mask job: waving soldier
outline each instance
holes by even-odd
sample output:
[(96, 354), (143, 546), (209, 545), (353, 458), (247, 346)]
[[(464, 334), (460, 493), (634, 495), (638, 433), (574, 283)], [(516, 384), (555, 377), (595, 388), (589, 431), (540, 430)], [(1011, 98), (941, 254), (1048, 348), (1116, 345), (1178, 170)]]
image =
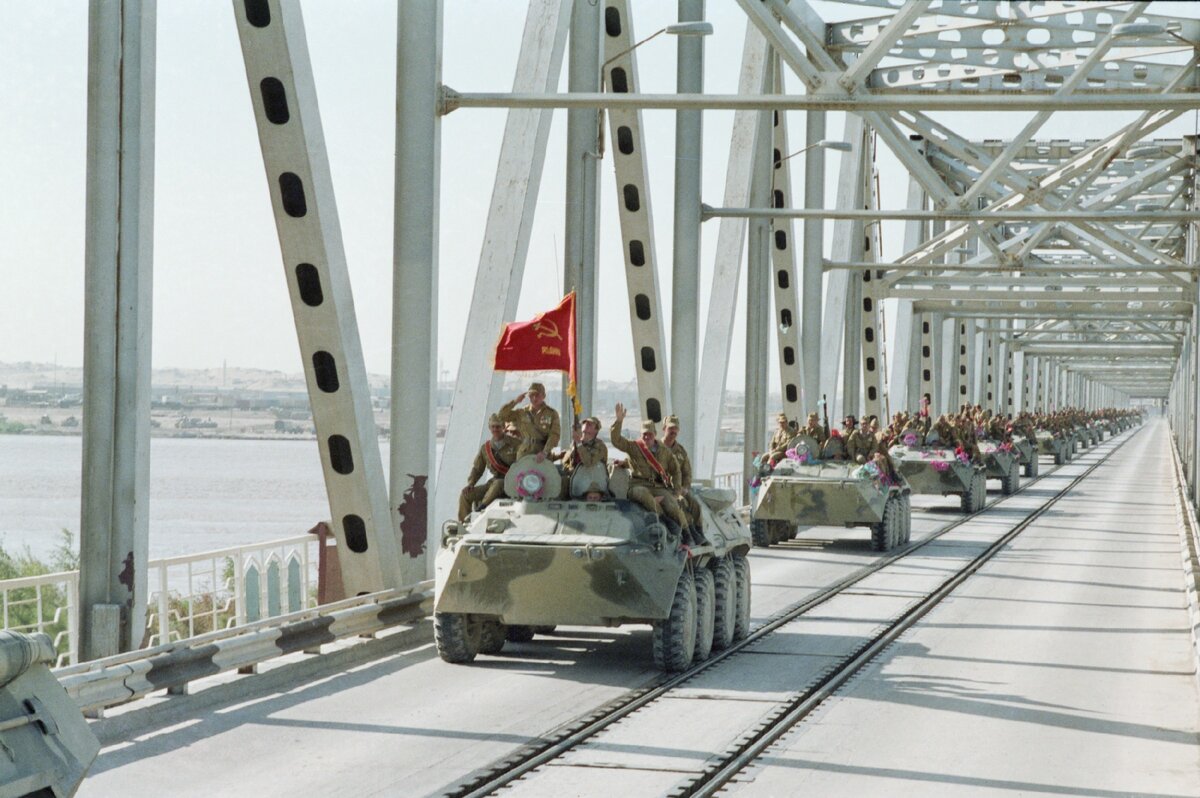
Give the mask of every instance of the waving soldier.
[(691, 524), (674, 497), (674, 489), (681, 481), (679, 466), (671, 451), (656, 440), (656, 427), (653, 421), (643, 421), (641, 437), (635, 441), (625, 438), (620, 431), (627, 411), (619, 402), (615, 407), (615, 420), (610, 430), (612, 445), (627, 455), (632, 473), (628, 493), (629, 500), (634, 501), (648, 511), (663, 514), (675, 521), (686, 534)]

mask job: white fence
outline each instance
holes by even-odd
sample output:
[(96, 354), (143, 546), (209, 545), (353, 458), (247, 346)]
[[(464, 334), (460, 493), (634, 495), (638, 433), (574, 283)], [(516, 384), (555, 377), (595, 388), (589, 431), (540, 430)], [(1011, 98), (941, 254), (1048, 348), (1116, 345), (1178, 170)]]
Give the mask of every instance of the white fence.
[[(149, 612), (146, 645), (153, 646), (310, 608), (316, 604), (318, 537), (309, 534), (263, 543), (153, 560), (149, 564)], [(0, 581), (3, 628), (28, 633), (41, 631), (50, 635), (59, 654), (57, 667), (79, 662), (78, 635), (78, 570)]]

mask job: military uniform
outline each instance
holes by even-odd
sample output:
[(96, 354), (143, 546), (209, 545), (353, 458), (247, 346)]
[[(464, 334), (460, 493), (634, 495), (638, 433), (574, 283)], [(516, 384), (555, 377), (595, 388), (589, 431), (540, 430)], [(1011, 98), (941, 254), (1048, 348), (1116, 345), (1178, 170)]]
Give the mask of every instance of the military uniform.
[[(685, 447), (677, 441), (669, 446), (664, 441), (659, 444), (670, 452), (677, 462), (679, 467), (680, 479), (676, 486), (680, 492), (680, 500), (685, 506), (693, 524), (699, 527), (701, 520), (701, 513), (698, 500), (693, 495), (690, 488), (692, 481), (692, 468), (689, 455)], [(673, 416), (668, 418), (668, 422), (677, 421)]]
[[(669, 448), (657, 441), (650, 449), (651, 454), (665, 473), (659, 474), (644, 453), (640, 441), (631, 441), (621, 434), (621, 420), (615, 420), (609, 431), (613, 446), (627, 455), (631, 471), (630, 485), (627, 496), (648, 511), (658, 513), (660, 509), (657, 497), (661, 498), (661, 512), (674, 520), (684, 529), (690, 524), (675, 498), (673, 488), (681, 483), (681, 476), (678, 462)], [(654, 431), (654, 422), (649, 421), (642, 423), (645, 430)]]
[(784, 423), (784, 427), (776, 430), (773, 434), (767, 447), (766, 454), (767, 459), (774, 465), (784, 458), (789, 443), (794, 436), (794, 434), (789, 426), (787, 416), (781, 413), (776, 419)]
[(572, 445), (563, 458), (564, 469), (569, 473), (578, 467), (586, 467), (599, 464), (606, 465), (608, 457), (606, 444), (597, 437), (590, 441), (582, 440)]
[[(553, 448), (558, 445), (561, 435), (561, 423), (559, 413), (544, 402), (540, 408), (534, 409), (532, 405), (516, 406), (523, 396), (504, 404), (498, 414), (503, 421), (515, 424), (522, 438), (521, 445), (518, 456), (541, 453), (549, 457)], [(533, 383), (530, 390), (545, 393), (544, 387), (539, 383)]]
[[(485, 507), (504, 493), (504, 479), (509, 467), (517, 460), (520, 442), (505, 434), (498, 441), (490, 439), (482, 444), (473, 463), (468, 479), (466, 489), (460, 494), (458, 520), (465, 521), (475, 503)], [(486, 471), (490, 472), (491, 476), (482, 486), (475, 484)]]
[(815, 414), (810, 414), (807, 425), (800, 430), (800, 434), (806, 435), (814, 439), (817, 443), (818, 447), (822, 447), (829, 436), (826, 433), (823, 426), (815, 420)]
[(873, 456), (878, 444), (876, 437), (872, 432), (860, 428), (851, 433), (847, 439), (847, 455), (850, 460), (860, 463), (865, 463)]

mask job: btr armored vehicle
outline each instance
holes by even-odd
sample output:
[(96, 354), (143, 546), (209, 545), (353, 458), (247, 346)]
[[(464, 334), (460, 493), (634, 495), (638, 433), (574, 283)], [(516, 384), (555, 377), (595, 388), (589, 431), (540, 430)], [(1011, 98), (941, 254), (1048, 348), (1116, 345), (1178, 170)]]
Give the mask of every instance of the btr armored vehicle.
[(979, 441), (978, 445), (983, 456), (986, 478), (999, 480), (1001, 485), (1001, 494), (1010, 495), (1019, 488), (1020, 462), (1020, 455), (1012, 443), (1003, 443), (987, 439)]
[(678, 529), (626, 499), (629, 472), (616, 468), (610, 476), (602, 467), (584, 483), (585, 495), (563, 500), (552, 465), (527, 456), (513, 464), (506, 479), (506, 496), (461, 523), (450, 521), (444, 525), (442, 545), (436, 557), (435, 638), (440, 658), (451, 663), (471, 662), (478, 654), (497, 654), (508, 640), (522, 642), (558, 625), (601, 626), (651, 624), (654, 662), (665, 671), (679, 671), (744, 637), (749, 632), (751, 535), (736, 511), (733, 491), (696, 487), (704, 544), (685, 546)]
[(1070, 461), (1072, 454), (1072, 449), (1069, 437), (1061, 433), (1056, 433), (1041, 428), (1036, 432), (1039, 453), (1052, 455), (1057, 466)]
[(816, 441), (802, 434), (789, 443), (789, 455), (772, 468), (764, 465), (752, 504), (751, 527), (754, 545), (762, 547), (792, 539), (802, 527), (824, 525), (852, 527), (865, 526), (870, 529), (872, 546), (876, 551), (886, 551), (908, 542), (911, 534), (911, 492), (903, 479), (883, 473), (875, 463), (863, 464), (815, 457)]
[(957, 454), (954, 449), (935, 444), (922, 446), (901, 444), (893, 447), (890, 452), (897, 469), (915, 494), (949, 495), (954, 494), (960, 496), (961, 508), (964, 513), (973, 513), (982, 509), (986, 503), (986, 477), (984, 465)]

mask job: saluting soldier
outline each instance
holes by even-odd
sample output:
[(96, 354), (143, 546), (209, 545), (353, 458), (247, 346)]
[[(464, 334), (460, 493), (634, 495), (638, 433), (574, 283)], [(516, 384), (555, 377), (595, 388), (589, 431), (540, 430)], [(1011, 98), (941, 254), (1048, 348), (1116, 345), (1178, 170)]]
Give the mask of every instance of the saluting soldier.
[[(526, 393), (521, 394), (501, 407), (499, 414), (502, 421), (515, 423), (522, 437), (522, 443), (517, 457), (533, 454), (540, 463), (549, 457), (553, 448), (558, 445), (561, 434), (561, 424), (558, 412), (545, 403), (546, 392), (543, 383), (533, 382)], [(517, 408), (517, 404), (528, 397), (528, 404)]]
[[(493, 414), (489, 419), (490, 439), (482, 444), (473, 463), (466, 485), (460, 494), (458, 520), (465, 521), (476, 502), (483, 508), (504, 494), (504, 476), (518, 457), (520, 442), (505, 433), (505, 426), (499, 415)], [(475, 485), (487, 469), (492, 475), (483, 485)]]
[(653, 421), (647, 420), (642, 423), (642, 431), (639, 439), (631, 440), (624, 437), (621, 430), (626, 411), (622, 403), (615, 406), (615, 419), (610, 431), (612, 445), (627, 455), (631, 471), (630, 485), (627, 496), (648, 511), (664, 514), (677, 522), (682, 530), (687, 530), (691, 524), (674, 497), (675, 486), (681, 483), (679, 464), (670, 450), (656, 441), (656, 427)]
[(699, 530), (701, 522), (701, 513), (699, 503), (692, 493), (690, 488), (693, 476), (689, 455), (685, 447), (678, 440), (680, 425), (677, 415), (668, 415), (664, 421), (662, 445), (671, 451), (679, 466), (680, 480), (677, 486), (677, 496), (686, 509), (694, 526)]

